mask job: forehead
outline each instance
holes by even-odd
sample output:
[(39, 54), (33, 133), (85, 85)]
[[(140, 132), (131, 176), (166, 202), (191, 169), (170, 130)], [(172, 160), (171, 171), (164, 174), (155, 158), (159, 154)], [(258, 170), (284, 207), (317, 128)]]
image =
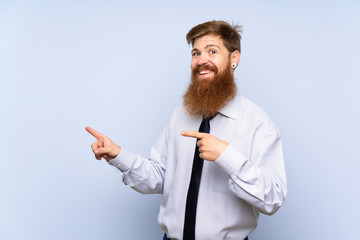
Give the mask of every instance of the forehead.
[(220, 48), (225, 48), (223, 41), (223, 40), (220, 35), (212, 34), (208, 34), (203, 36), (202, 36), (195, 39), (193, 46), (193, 48), (199, 49), (204, 48), (210, 45), (214, 45)]

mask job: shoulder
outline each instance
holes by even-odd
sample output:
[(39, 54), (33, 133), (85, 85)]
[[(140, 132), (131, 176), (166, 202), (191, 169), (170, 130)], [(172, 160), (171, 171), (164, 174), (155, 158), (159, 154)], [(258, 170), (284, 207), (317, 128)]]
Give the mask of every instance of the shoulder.
[(187, 113), (183, 105), (180, 105), (176, 107), (173, 111), (171, 117), (171, 119), (184, 118), (182, 117), (187, 116)]
[(174, 109), (172, 113), (169, 121), (170, 125), (177, 124), (180, 122), (186, 122), (192, 119), (186, 110), (183, 105), (179, 105)]
[(278, 127), (269, 114), (261, 107), (250, 100), (243, 96), (239, 96), (241, 97), (237, 97), (236, 101), (238, 112), (238, 117), (243, 119), (243, 121), (248, 122), (256, 128), (261, 128), (267, 131), (273, 132), (274, 133), (278, 135), (279, 133)]
[(254, 102), (243, 96), (241, 96), (237, 98), (238, 103), (238, 107), (242, 114), (250, 114), (258, 118), (269, 119), (270, 117), (270, 116), (263, 108), (256, 104)]

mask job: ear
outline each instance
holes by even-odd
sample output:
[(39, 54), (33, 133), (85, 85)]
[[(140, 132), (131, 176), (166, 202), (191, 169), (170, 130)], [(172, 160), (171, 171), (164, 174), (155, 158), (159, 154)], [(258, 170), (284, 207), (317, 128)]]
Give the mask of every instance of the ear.
[(229, 63), (234, 64), (237, 66), (235, 68), (238, 66), (240, 58), (240, 52), (238, 50), (234, 50), (236, 51), (232, 52), (230, 58), (231, 62)]

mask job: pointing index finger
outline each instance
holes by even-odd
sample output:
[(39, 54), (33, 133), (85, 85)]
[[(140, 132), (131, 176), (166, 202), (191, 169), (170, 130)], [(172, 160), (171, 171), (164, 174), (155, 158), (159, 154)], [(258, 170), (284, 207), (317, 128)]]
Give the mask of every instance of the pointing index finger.
[(86, 128), (85, 128), (87, 132), (88, 132), (94, 137), (99, 140), (103, 139), (104, 136), (100, 133), (93, 129), (87, 126)]
[(200, 139), (201, 139), (207, 136), (209, 134), (205, 133), (192, 131), (183, 131), (181, 134), (182, 136), (195, 138)]

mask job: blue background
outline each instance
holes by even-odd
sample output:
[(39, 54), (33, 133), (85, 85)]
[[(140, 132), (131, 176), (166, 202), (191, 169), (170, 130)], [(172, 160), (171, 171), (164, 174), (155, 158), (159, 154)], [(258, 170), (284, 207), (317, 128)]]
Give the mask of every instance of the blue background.
[(360, 16), (360, 3), (356, 1), (173, 1), (36, 1), (5, 1), (0, 2), (0, 239), (8, 240), (31, 239), (108, 239), (161, 239), (162, 233), (157, 223), (160, 195), (142, 195), (123, 185), (120, 173), (105, 162), (95, 160), (89, 146), (95, 140), (83, 129), (88, 125), (109, 136), (116, 142), (129, 150), (146, 156), (174, 108), (180, 104), (190, 76), (190, 48), (184, 39), (187, 31), (196, 24), (215, 19), (234, 21), (244, 25), (241, 60), (235, 75), (240, 92), (266, 110), (278, 125), (282, 133), (289, 191), (283, 207), (272, 217), (261, 215), (258, 228), (250, 236), (250, 240), (276, 239), (289, 240), (318, 239), (359, 239), (359, 160), (360, 112), (359, 108)]

